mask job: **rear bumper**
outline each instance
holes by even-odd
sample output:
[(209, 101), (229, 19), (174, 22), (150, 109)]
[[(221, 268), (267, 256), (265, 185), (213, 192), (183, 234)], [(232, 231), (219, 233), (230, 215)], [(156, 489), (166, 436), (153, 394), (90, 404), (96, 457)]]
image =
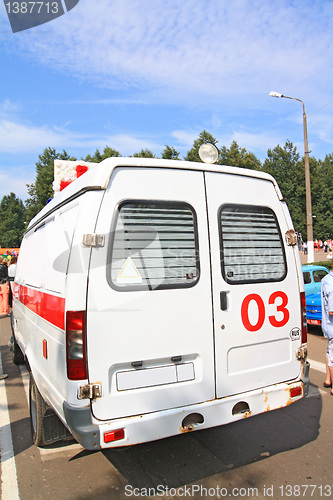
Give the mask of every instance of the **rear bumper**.
[(96, 450), (100, 449), (100, 431), (99, 426), (92, 423), (91, 412), (90, 405), (83, 407), (75, 407), (71, 406), (65, 402), (63, 402), (63, 408), (67, 426), (74, 438), (85, 448), (89, 450)]
[[(194, 405), (124, 418), (106, 422), (98, 421), (92, 417), (90, 405), (83, 408), (75, 408), (64, 402), (64, 412), (68, 427), (77, 441), (87, 449), (94, 450), (133, 445), (156, 440), (196, 430), (205, 429), (226, 424), (279, 408), (285, 407), (307, 395), (309, 384), (309, 362), (305, 363), (302, 380), (294, 383), (281, 383), (239, 395), (231, 396)], [(113, 442), (104, 443), (104, 435), (118, 430), (124, 430), (124, 438)], [(298, 396), (291, 397), (291, 389), (300, 389)], [(184, 421), (186, 417), (186, 425)]]

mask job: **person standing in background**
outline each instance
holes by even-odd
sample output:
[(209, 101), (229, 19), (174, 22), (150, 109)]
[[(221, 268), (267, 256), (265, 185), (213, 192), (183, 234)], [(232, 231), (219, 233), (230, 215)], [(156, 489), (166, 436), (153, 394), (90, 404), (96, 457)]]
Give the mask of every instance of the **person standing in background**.
[(8, 277), (10, 285), (9, 305), (11, 308), (12, 306), (13, 288), (16, 271), (17, 263), (17, 258), (16, 256), (12, 256), (10, 262), (8, 266)]
[(9, 295), (10, 291), (8, 279), (8, 267), (6, 261), (0, 256), (0, 317), (7, 316), (9, 313)]
[[(8, 279), (8, 268), (4, 258), (0, 256), (0, 317), (6, 317), (9, 313), (9, 295), (10, 289)], [(5, 380), (8, 376), (8, 374), (1, 373), (0, 376), (0, 380)]]
[(329, 274), (324, 277), (321, 282), (321, 291), (322, 313), (322, 330), (325, 336), (328, 340), (327, 350), (326, 355), (326, 380), (324, 383), (324, 388), (331, 388), (331, 395), (333, 395), (332, 389), (333, 375), (333, 274), (332, 269)]
[(17, 262), (17, 257), (15, 256), (14, 255), (11, 259), (8, 269), (8, 276), (12, 292), (13, 292), (13, 284), (16, 272)]

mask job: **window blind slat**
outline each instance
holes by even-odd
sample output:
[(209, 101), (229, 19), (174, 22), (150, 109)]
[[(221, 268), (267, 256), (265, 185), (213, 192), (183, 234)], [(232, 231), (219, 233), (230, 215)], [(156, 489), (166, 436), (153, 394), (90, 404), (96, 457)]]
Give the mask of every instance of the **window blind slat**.
[(220, 220), (222, 239), (222, 270), (227, 281), (231, 283), (252, 282), (279, 281), (285, 276), (286, 270), (285, 256), (279, 228), (275, 215), (269, 207), (239, 206), (238, 205), (222, 207)]
[[(111, 278), (113, 283), (122, 288), (131, 287), (157, 288), (155, 287), (189, 285), (198, 278), (198, 252), (196, 246), (196, 239), (194, 217), (194, 213), (190, 207), (182, 203), (177, 208), (168, 203), (137, 202), (123, 205), (119, 211), (113, 242), (111, 268)], [(123, 270), (130, 258), (130, 271)], [(131, 282), (131, 272), (134, 276)]]

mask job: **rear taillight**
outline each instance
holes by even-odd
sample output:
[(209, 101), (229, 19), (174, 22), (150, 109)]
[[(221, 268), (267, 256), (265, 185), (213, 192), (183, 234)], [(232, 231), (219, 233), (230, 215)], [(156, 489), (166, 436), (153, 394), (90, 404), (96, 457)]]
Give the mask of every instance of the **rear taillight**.
[(307, 342), (307, 327), (306, 308), (306, 303), (305, 292), (301, 292), (300, 294), (301, 308), (301, 313), (302, 327), (301, 334), (302, 344), (306, 344)]
[(302, 387), (300, 386), (296, 387), (295, 387), (291, 389), (290, 390), (290, 397), (292, 398), (297, 397), (302, 395)]
[(86, 347), (85, 323), (85, 311), (67, 311), (66, 316), (66, 349), (67, 371), (67, 377), (71, 380), (76, 380), (87, 379)]
[(118, 429), (113, 431), (105, 432), (104, 435), (104, 442), (107, 443), (124, 439), (125, 435), (125, 432), (123, 428), (122, 429)]

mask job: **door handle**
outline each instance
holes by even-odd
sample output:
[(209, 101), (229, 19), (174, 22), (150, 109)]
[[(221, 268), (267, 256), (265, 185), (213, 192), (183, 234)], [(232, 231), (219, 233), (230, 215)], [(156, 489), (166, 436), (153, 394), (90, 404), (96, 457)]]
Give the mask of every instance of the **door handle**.
[(227, 296), (228, 292), (226, 291), (221, 291), (220, 294), (220, 306), (221, 310), (226, 311), (228, 307), (228, 303)]

